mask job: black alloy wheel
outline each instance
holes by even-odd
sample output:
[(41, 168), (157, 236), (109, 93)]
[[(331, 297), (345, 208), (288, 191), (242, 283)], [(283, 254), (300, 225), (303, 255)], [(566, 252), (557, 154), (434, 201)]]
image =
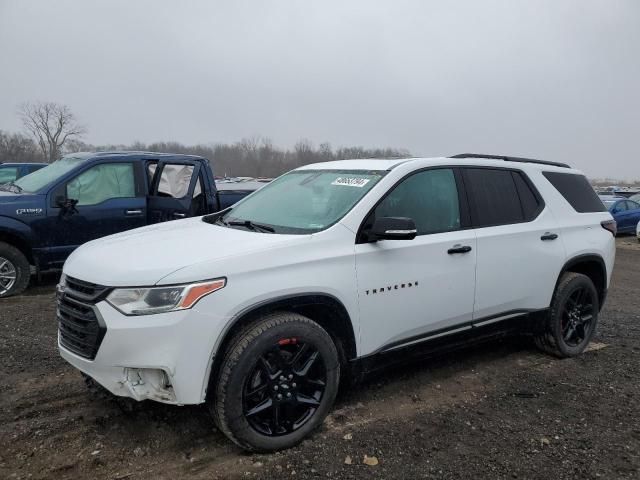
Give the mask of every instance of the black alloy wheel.
[(584, 287), (579, 287), (573, 291), (567, 299), (563, 310), (561, 326), (563, 339), (566, 345), (572, 347), (576, 347), (581, 344), (590, 333), (594, 318), (594, 302), (591, 289)]
[(230, 339), (221, 359), (220, 365), (211, 377), (206, 401), (218, 427), (229, 438), (244, 449), (251, 451), (270, 452), (289, 448), (296, 445), (322, 424), (334, 402), (340, 381), (341, 364), (337, 346), (330, 334), (317, 323), (309, 318), (293, 312), (275, 312), (264, 316), (247, 325)]
[(572, 357), (581, 354), (589, 343), (595, 332), (597, 325), (600, 308), (599, 296), (593, 281), (586, 275), (574, 272), (566, 272), (561, 277), (556, 288), (549, 310), (541, 318), (541, 322), (536, 328), (534, 339), (537, 346), (545, 352), (560, 358)]
[(309, 342), (299, 342), (296, 337), (280, 339), (277, 343), (266, 350), (258, 359), (253, 370), (247, 378), (243, 391), (243, 412), (251, 427), (261, 434), (269, 436), (277, 436), (294, 432), (303, 426), (317, 411), (325, 391), (327, 378), (326, 365), (317, 348)]

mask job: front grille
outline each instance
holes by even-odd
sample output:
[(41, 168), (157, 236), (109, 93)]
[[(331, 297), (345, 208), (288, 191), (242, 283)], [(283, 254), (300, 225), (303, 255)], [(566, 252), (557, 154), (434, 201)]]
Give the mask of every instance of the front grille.
[(82, 357), (93, 360), (96, 355), (107, 328), (94, 307), (96, 303), (104, 299), (109, 290), (107, 287), (86, 282), (67, 276), (66, 287), (57, 293), (57, 314), (60, 344), (66, 349)]

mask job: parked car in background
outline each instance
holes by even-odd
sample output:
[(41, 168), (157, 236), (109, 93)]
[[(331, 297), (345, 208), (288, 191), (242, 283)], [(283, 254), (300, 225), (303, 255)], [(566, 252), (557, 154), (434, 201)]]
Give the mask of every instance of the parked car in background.
[(0, 163), (0, 184), (4, 184), (12, 182), (29, 174), (47, 166), (47, 163)]
[(104, 152), (71, 154), (31, 174), (0, 186), (0, 298), (19, 293), (27, 287), (33, 267), (37, 273), (45, 270), (59, 269), (72, 251), (84, 243), (104, 236), (155, 223), (213, 213), (230, 206), (256, 189), (256, 185), (245, 183), (239, 185), (227, 184), (224, 191), (218, 191), (208, 159), (194, 156), (144, 152)]
[(57, 291), (58, 344), (62, 357), (82, 372), (93, 389), (101, 385), (115, 395), (180, 405), (206, 403), (222, 433), (247, 450), (272, 451), (294, 446), (320, 425), (331, 408), (342, 378), (358, 377), (382, 364), (409, 358), (419, 346), (433, 354), (445, 342), (461, 344), (507, 330), (531, 334), (540, 349), (558, 357), (573, 357), (583, 352), (593, 336), (609, 284), (615, 256), (615, 223), (584, 176), (566, 165), (520, 158), (466, 154), (450, 158), (336, 161), (308, 165), (285, 174), (230, 208), (215, 214), (126, 232), (83, 245), (67, 259)]
[(599, 196), (616, 221), (618, 233), (636, 233), (638, 225), (640, 222), (640, 203), (633, 200), (622, 197)]

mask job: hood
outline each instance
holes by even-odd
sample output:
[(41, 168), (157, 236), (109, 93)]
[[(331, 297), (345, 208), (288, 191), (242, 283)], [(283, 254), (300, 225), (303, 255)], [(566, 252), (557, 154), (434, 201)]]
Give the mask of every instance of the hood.
[[(64, 274), (96, 284), (110, 286), (148, 286), (155, 285), (163, 278), (179, 269), (199, 263), (225, 259), (231, 257), (268, 250), (288, 243), (301, 242), (307, 236), (260, 233), (208, 224), (199, 218), (173, 221), (141, 228), (102, 238), (85, 244), (77, 249), (67, 260), (64, 267)], [(225, 272), (212, 271), (208, 278), (224, 276)], [(204, 280), (196, 277), (192, 281)]]
[(7, 191), (0, 190), (0, 205), (4, 203), (14, 202), (21, 199), (28, 198), (33, 196), (32, 194), (18, 193)]

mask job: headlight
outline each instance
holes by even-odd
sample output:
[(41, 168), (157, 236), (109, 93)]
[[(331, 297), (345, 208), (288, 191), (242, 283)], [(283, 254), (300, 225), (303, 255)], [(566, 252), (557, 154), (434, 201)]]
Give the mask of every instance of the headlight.
[(220, 289), (226, 285), (226, 279), (217, 279), (210, 281), (186, 285), (145, 288), (138, 288), (116, 289), (108, 295), (107, 300), (111, 305), (125, 315), (144, 315), (161, 313), (186, 309), (190, 308), (203, 297)]

